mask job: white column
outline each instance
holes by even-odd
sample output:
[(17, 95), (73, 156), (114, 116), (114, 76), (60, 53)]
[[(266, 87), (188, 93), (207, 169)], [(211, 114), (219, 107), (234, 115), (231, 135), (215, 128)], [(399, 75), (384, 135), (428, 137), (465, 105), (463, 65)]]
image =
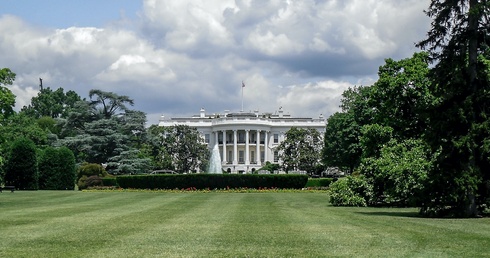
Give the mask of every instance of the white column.
[(246, 140), (245, 147), (245, 165), (250, 165), (249, 152), (250, 152), (249, 147), (249, 138), (250, 138), (249, 136), (250, 130), (245, 130), (246, 134), (245, 135), (245, 142)]
[(222, 164), (226, 164), (227, 162), (226, 151), (227, 153), (226, 148), (226, 130), (223, 130), (223, 147), (222, 145), (223, 157)]
[[(216, 131), (215, 134), (215, 145), (218, 145), (219, 144), (218, 137), (218, 131)], [(214, 144), (213, 147), (214, 149)]]
[(260, 166), (261, 165), (260, 156), (260, 130), (257, 130), (256, 135), (256, 164)]
[(265, 135), (264, 148), (264, 162), (270, 161), (268, 159), (268, 131), (265, 131)]
[(233, 164), (236, 165), (238, 164), (237, 159), (237, 155), (238, 157), (237, 152), (238, 154), (237, 145), (237, 130), (233, 130), (234, 139), (234, 143), (233, 147), (234, 149), (233, 160)]

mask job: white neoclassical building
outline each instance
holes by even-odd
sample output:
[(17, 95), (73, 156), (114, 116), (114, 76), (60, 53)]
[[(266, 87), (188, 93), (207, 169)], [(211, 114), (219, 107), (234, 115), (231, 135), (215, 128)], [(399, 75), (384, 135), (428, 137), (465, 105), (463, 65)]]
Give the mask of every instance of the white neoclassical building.
[(304, 128), (313, 128), (319, 131), (323, 135), (325, 131), (326, 119), (321, 115), (317, 118), (292, 117), (281, 109), (273, 113), (245, 112), (238, 112), (234, 113), (226, 110), (221, 114), (206, 114), (204, 109), (200, 109), (200, 114), (189, 117), (176, 117), (168, 118), (161, 116), (158, 126), (187, 125), (191, 127), (195, 127), (202, 136), (207, 144), (210, 150), (217, 144), (220, 151), (220, 155), (223, 169), (234, 173), (249, 173), (254, 169), (256, 170), (262, 167), (266, 161), (273, 163), (279, 163), (278, 154), (276, 148), (285, 139), (285, 134), (291, 127)]

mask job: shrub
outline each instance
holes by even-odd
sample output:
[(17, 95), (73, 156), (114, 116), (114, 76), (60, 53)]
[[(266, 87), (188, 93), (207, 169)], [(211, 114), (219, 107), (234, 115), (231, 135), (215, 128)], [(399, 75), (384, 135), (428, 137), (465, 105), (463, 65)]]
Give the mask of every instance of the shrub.
[(331, 178), (309, 178), (307, 183), (305, 187), (317, 187), (319, 188), (324, 187), (328, 187), (337, 179)]
[(84, 163), (79, 167), (77, 175), (77, 184), (79, 189), (81, 190), (86, 188), (92, 185), (87, 185), (86, 181), (89, 177), (93, 176), (97, 176), (98, 178), (102, 178), (110, 176), (100, 164), (90, 163)]
[(20, 138), (13, 142), (5, 167), (5, 185), (12, 185), (19, 189), (38, 190), (38, 168), (36, 150), (36, 146), (30, 139), (24, 138)]
[(88, 177), (85, 175), (84, 175), (78, 179), (77, 184), (79, 190), (82, 190), (87, 188), (86, 181)]
[(86, 188), (87, 187), (98, 186), (102, 186), (103, 184), (102, 178), (96, 175), (95, 175), (88, 177), (85, 181)]
[(65, 147), (58, 148), (48, 147), (43, 151), (41, 153), (39, 159), (39, 185), (40, 189), (53, 190), (73, 190), (75, 185), (76, 175), (75, 158), (72, 151)]
[(105, 186), (118, 186), (117, 181), (118, 180), (114, 177), (103, 177), (105, 178), (101, 178), (102, 182), (102, 185)]
[(308, 179), (307, 175), (263, 175), (247, 174), (243, 175), (231, 174), (179, 174), (177, 175), (144, 175), (122, 176), (117, 176), (117, 182), (120, 187), (125, 188), (148, 189), (181, 189), (185, 188), (206, 189), (241, 188), (256, 188), (254, 189), (264, 188), (300, 189), (304, 187)]
[(406, 206), (416, 206), (420, 204), (427, 178), (428, 173), (433, 167), (431, 153), (427, 146), (420, 140), (414, 140), (410, 139), (399, 142), (392, 140), (381, 149), (379, 158), (367, 158), (363, 160), (360, 169), (361, 174), (365, 175), (373, 186), (376, 203), (387, 205)]
[(335, 182), (330, 185), (330, 203), (335, 206), (367, 206), (370, 201), (372, 194), (372, 188), (363, 176), (353, 177), (355, 176), (348, 176)]
[(103, 165), (92, 163), (85, 163), (81, 165), (78, 170), (77, 177), (79, 179), (84, 175), (88, 177), (95, 175), (99, 176), (100, 177), (104, 177), (108, 176), (108, 174), (102, 166)]

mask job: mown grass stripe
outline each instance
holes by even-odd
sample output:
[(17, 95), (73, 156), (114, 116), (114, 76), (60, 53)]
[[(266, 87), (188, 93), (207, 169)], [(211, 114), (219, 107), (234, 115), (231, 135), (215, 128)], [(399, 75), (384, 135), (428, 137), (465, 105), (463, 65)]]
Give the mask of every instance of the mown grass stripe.
[[(173, 195), (166, 199), (156, 195), (150, 196), (143, 194), (99, 193), (89, 193), (81, 204), (73, 203), (67, 198), (65, 203), (52, 204), (54, 206), (47, 206), (41, 202), (35, 207), (30, 207), (25, 211), (30, 212), (37, 218), (30, 223), (13, 229), (18, 237), (9, 239), (8, 236), (0, 236), (1, 242), (10, 246), (12, 252), (22, 256), (23, 253), (37, 253), (49, 256), (50, 250), (63, 250), (63, 256), (68, 256), (72, 253), (85, 254), (93, 253), (98, 248), (104, 248), (110, 243), (117, 242), (120, 237), (139, 230), (145, 230), (141, 227), (152, 227), (146, 222), (138, 223), (139, 214), (147, 212), (151, 209), (157, 209), (165, 204), (176, 203), (172, 206), (179, 206), (183, 199), (190, 197), (185, 195)], [(71, 211), (65, 207), (64, 211), (60, 213), (55, 208), (59, 206), (72, 206)], [(43, 211), (44, 216), (39, 216), (39, 210)], [(46, 210), (52, 210), (48, 216)], [(32, 252), (32, 250), (38, 250), (38, 252)], [(78, 244), (81, 239), (85, 240)]]
[(363, 257), (490, 257), (490, 218), (476, 219), (437, 219), (417, 218), (417, 209), (364, 208), (333, 207), (328, 204), (328, 196), (324, 193), (202, 193), (196, 192), (182, 193), (125, 192), (20, 191), (13, 194), (0, 194), (0, 257), (328, 257), (332, 256)]
[[(197, 256), (201, 257), (214, 256), (215, 251), (226, 246), (226, 242), (215, 238), (216, 234), (221, 231), (227, 220), (233, 216), (229, 214), (237, 211), (235, 204), (238, 200), (229, 201), (229, 196), (222, 194), (209, 194), (205, 195), (188, 193), (189, 198), (185, 201), (189, 203), (175, 207), (162, 206), (168, 210), (179, 210), (178, 215), (161, 217), (165, 214), (156, 212), (151, 216), (160, 216), (159, 220), (154, 222), (152, 227), (124, 237), (122, 243), (98, 251), (91, 257), (103, 257), (109, 253), (111, 257), (115, 256), (134, 257), (151, 256), (157, 254), (162, 257), (170, 257), (179, 256), (186, 257)], [(122, 244), (129, 241), (134, 244), (130, 246)]]

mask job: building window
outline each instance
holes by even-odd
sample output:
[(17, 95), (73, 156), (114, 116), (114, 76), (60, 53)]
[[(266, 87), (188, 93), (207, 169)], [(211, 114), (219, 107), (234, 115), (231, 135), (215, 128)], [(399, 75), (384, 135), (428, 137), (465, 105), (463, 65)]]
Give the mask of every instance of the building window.
[(264, 144), (265, 142), (265, 134), (261, 134), (260, 137), (260, 144)]
[(263, 151), (261, 151), (260, 156), (261, 162), (265, 162), (265, 152)]
[(221, 144), (223, 143), (223, 135), (222, 134), (218, 134), (218, 143)]
[(280, 142), (279, 141), (279, 135), (278, 134), (274, 134), (273, 138), (274, 136), (274, 138), (273, 142), (276, 143)]
[(205, 134), (205, 143), (208, 143), (209, 145), (210, 141), (210, 134)]
[(277, 149), (275, 152), (274, 150), (274, 160), (273, 158), (274, 162), (278, 163), (277, 162), (279, 161), (279, 157)]
[(239, 152), (239, 163), (244, 163), (244, 152), (245, 151), (241, 150)]
[(252, 163), (256, 163), (255, 151), (251, 151), (251, 161)]
[(245, 143), (245, 133), (243, 132), (239, 132), (238, 135), (238, 143)]
[(232, 163), (233, 159), (233, 152), (232, 151), (228, 151), (227, 161), (228, 163)]

